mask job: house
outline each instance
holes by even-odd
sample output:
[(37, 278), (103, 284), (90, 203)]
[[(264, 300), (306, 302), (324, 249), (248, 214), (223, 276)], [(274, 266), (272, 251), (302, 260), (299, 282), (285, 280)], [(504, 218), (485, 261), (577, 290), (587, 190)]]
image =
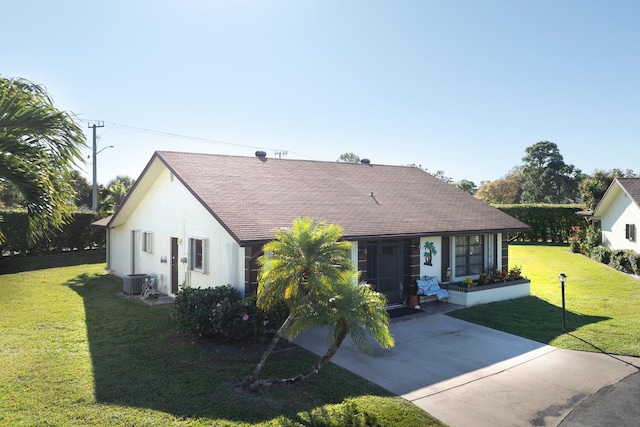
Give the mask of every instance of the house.
[(637, 234), (637, 224), (640, 224), (640, 178), (615, 178), (594, 210), (591, 217), (591, 222), (600, 227), (602, 235), (602, 245), (611, 249), (631, 249), (640, 253), (640, 247)]
[[(161, 151), (154, 154), (131, 190), (114, 215), (101, 222), (107, 229), (107, 266), (110, 273), (119, 277), (140, 273), (162, 275), (161, 291), (174, 296), (181, 284), (193, 287), (208, 287), (230, 284), (245, 294), (257, 291), (258, 259), (263, 245), (273, 238), (273, 231), (279, 227), (290, 227), (296, 217), (306, 216), (342, 226), (344, 239), (352, 243), (351, 258), (362, 274), (361, 279), (370, 283), (392, 303), (401, 302), (406, 286), (422, 276), (436, 276), (442, 281), (476, 277), (487, 268), (508, 268), (507, 232), (528, 230), (527, 225), (416, 167), (379, 165), (364, 160), (358, 164), (269, 158), (260, 150), (255, 157), (230, 156)], [(425, 258), (423, 249), (426, 242), (432, 243), (435, 250)]]

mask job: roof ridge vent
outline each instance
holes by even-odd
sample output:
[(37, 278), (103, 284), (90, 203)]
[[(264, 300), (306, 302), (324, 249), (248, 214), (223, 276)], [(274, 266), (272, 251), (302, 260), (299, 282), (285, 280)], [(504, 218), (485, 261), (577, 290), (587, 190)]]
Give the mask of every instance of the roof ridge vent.
[(361, 164), (365, 164), (369, 165), (371, 163), (369, 158), (364, 158), (360, 160)]
[(255, 152), (255, 156), (262, 160), (264, 160), (266, 158), (267, 154), (265, 151), (262, 151), (260, 150)]

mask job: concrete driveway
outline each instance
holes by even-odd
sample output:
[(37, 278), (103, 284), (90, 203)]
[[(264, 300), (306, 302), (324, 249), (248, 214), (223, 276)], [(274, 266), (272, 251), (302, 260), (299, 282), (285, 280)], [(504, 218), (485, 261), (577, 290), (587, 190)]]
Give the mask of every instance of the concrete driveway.
[[(372, 355), (360, 353), (350, 339), (346, 340), (331, 361), (408, 400), (450, 426), (556, 426), (580, 403), (602, 388), (611, 385), (640, 370), (640, 358), (608, 356), (604, 354), (562, 350), (526, 339), (439, 314), (420, 313), (391, 320), (391, 330), (396, 342), (394, 349), (386, 350), (376, 347)], [(316, 328), (297, 338), (296, 343), (317, 354), (323, 354), (327, 347), (327, 329)]]

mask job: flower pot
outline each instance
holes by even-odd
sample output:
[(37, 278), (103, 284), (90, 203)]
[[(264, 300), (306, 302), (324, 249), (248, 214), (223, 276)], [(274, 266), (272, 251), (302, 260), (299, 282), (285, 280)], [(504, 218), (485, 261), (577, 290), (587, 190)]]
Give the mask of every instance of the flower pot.
[(419, 299), (418, 295), (411, 295), (408, 297), (407, 304), (408, 306), (413, 307), (419, 305)]

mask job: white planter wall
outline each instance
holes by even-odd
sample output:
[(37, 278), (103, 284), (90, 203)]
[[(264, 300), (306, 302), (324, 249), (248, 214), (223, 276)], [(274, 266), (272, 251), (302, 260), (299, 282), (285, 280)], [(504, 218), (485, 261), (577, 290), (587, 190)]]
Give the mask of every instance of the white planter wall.
[(471, 292), (463, 292), (451, 290), (448, 290), (450, 296), (447, 302), (454, 304), (469, 307), (475, 305), (507, 300), (524, 297), (530, 295), (530, 282), (526, 281), (525, 283), (522, 283), (494, 288), (490, 289), (474, 290)]

